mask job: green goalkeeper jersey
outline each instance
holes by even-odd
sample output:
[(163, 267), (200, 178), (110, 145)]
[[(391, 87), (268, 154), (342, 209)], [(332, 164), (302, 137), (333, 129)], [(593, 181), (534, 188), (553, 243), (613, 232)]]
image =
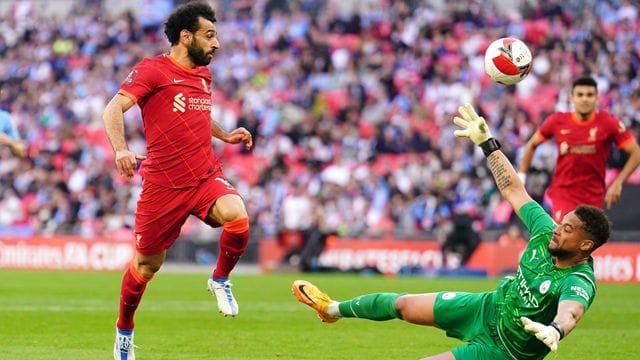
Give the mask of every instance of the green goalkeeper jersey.
[(596, 288), (592, 257), (588, 262), (568, 268), (559, 268), (555, 266), (547, 247), (551, 240), (556, 224), (538, 203), (532, 201), (524, 205), (519, 211), (519, 215), (531, 234), (530, 241), (521, 257), (516, 275), (503, 278), (497, 290), (497, 309), (499, 314), (497, 330), (501, 341), (511, 356), (517, 359), (542, 359), (549, 351), (548, 347), (524, 330), (520, 317), (525, 316), (536, 322), (548, 324), (555, 318), (559, 301), (572, 300), (582, 303), (586, 311), (594, 299)]

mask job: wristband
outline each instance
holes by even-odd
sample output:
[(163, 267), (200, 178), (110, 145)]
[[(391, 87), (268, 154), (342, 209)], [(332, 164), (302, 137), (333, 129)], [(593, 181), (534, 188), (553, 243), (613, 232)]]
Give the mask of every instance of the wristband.
[(494, 138), (490, 138), (483, 142), (483, 143), (479, 144), (480, 148), (484, 151), (485, 156), (488, 156), (493, 152), (500, 149), (501, 148), (501, 144)]
[(550, 326), (557, 330), (560, 336), (559, 340), (563, 339), (564, 335), (564, 330), (560, 325), (555, 322), (552, 322), (548, 325)]

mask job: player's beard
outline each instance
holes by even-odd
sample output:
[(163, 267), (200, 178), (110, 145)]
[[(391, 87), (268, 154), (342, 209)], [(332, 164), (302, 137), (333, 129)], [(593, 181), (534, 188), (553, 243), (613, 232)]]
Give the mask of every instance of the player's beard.
[(579, 106), (578, 105), (574, 105), (574, 111), (578, 116), (580, 120), (587, 120), (592, 116), (595, 111), (595, 105), (591, 105), (583, 104)]
[(561, 259), (563, 259), (571, 257), (573, 254), (564, 249), (554, 248), (547, 248), (547, 249), (552, 256)]
[(196, 66), (205, 66), (209, 64), (211, 60), (205, 52), (203, 48), (198, 46), (196, 42), (195, 37), (187, 48), (188, 54)]
[(591, 116), (593, 112), (583, 113), (585, 112), (577, 112), (578, 115), (581, 120), (588, 120)]

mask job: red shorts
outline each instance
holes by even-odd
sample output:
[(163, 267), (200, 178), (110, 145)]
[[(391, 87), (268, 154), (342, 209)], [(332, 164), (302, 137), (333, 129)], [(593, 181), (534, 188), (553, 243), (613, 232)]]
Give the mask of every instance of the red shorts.
[(219, 197), (229, 194), (239, 195), (235, 188), (226, 180), (221, 170), (217, 170), (194, 187), (184, 188), (174, 188), (164, 187), (147, 181), (143, 182), (142, 189), (137, 205), (135, 222), (136, 250), (141, 253), (148, 255), (161, 253), (171, 247), (179, 235), (181, 230), (189, 215), (194, 215), (211, 226), (219, 226), (219, 224), (212, 224), (207, 219), (208, 212)]
[(570, 201), (564, 201), (561, 199), (556, 198), (554, 201), (550, 199), (551, 207), (551, 215), (553, 219), (557, 224), (561, 223), (564, 216), (568, 213), (574, 210), (577, 207)]
[(562, 194), (559, 190), (551, 193), (547, 192), (546, 196), (551, 206), (551, 215), (554, 221), (558, 224), (560, 224), (564, 216), (568, 213), (575, 210), (578, 205), (589, 205), (602, 208), (604, 200), (602, 199), (596, 199), (592, 197), (578, 196), (576, 192), (566, 192), (566, 193), (575, 196), (566, 196), (558, 195), (558, 193)]

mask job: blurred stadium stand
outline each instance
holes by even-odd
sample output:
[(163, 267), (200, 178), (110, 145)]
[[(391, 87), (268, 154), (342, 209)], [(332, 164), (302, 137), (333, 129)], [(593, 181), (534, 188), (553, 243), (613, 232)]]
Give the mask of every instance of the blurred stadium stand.
[[(225, 164), (225, 173), (247, 200), (253, 226), (250, 250), (242, 261), (257, 262), (260, 239), (276, 239), (285, 230), (351, 238), (443, 240), (457, 212), (470, 214), (484, 241), (496, 240), (515, 219), (499, 197), (480, 154), (452, 136), (451, 115), (462, 101), (474, 101), (504, 144), (505, 154), (516, 161), (521, 147), (548, 112), (568, 109), (567, 95), (572, 78), (586, 72), (598, 78), (601, 107), (614, 113), (636, 132), (640, 133), (640, 113), (628, 97), (640, 84), (640, 20), (637, 1), (448, 1), (222, 0), (212, 2), (217, 11), (219, 36), (222, 46), (211, 66), (214, 76), (214, 118), (227, 128), (245, 126), (253, 132), (256, 146), (250, 153), (237, 146), (213, 144)], [(132, 66), (142, 58), (169, 50), (161, 25), (177, 1), (159, 0), (102, 1), (98, 0), (0, 1), (0, 107), (11, 112), (29, 149), (29, 159), (18, 160), (0, 148), (0, 237), (25, 239), (38, 235), (71, 235), (90, 240), (130, 237), (140, 178), (128, 184), (115, 173), (111, 149), (102, 131), (100, 113)], [(491, 40), (504, 35), (518, 36), (531, 46), (534, 56), (533, 74), (511, 89), (491, 83), (482, 71), (482, 52)], [(218, 233), (190, 219), (169, 258), (178, 261), (213, 261)], [(634, 183), (625, 186), (622, 202), (609, 211), (616, 228), (613, 240), (640, 241), (640, 175), (636, 172)], [(539, 147), (528, 189), (540, 201), (556, 156), (552, 143)], [(129, 147), (144, 153), (144, 140), (137, 108), (125, 116)]]

